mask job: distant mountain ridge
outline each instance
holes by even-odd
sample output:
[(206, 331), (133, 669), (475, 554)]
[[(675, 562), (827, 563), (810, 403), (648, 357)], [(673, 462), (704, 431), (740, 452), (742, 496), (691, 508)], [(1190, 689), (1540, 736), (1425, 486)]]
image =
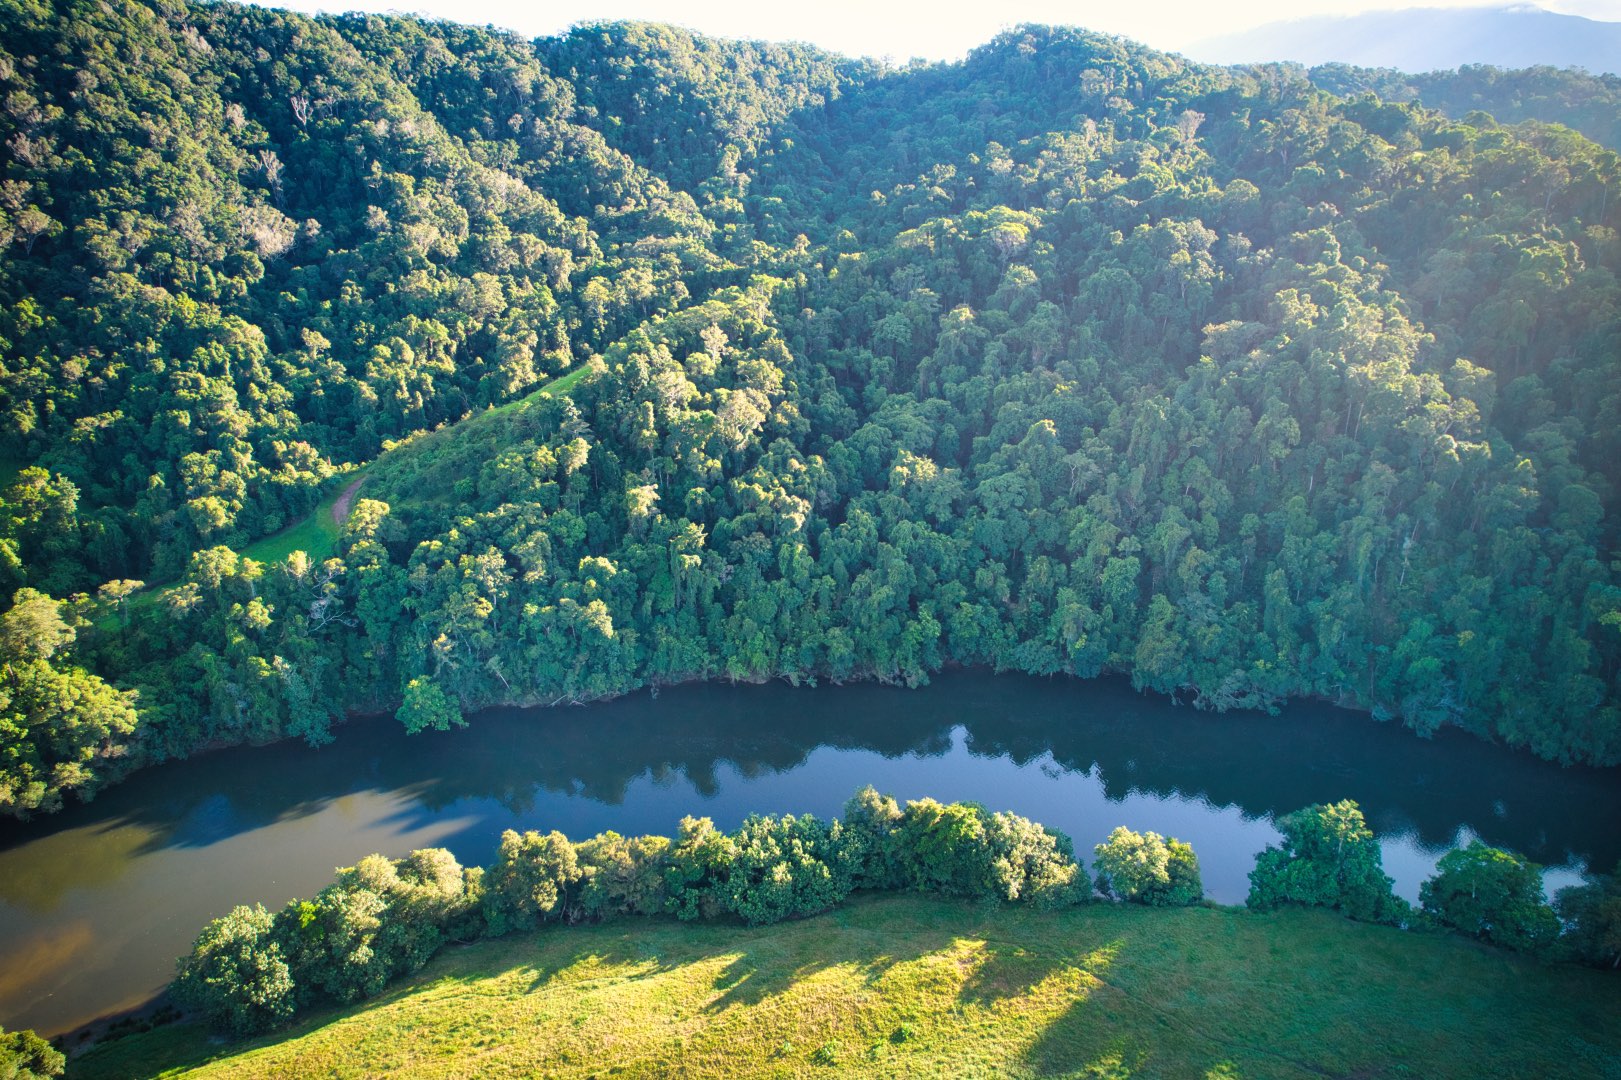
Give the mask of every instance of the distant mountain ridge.
[(1594, 75), (1573, 69), (1544, 66), (1512, 70), (1483, 65), (1467, 65), (1455, 70), (1409, 73), (1388, 69), (1357, 68), (1342, 64), (1327, 64), (1312, 68), (1307, 75), (1314, 86), (1345, 98), (1371, 91), (1386, 102), (1421, 102), (1459, 120), (1477, 110), (1489, 113), (1499, 122), (1511, 124), (1532, 121), (1562, 124), (1611, 149), (1621, 149), (1621, 78), (1610, 74)]
[(1449, 69), (1476, 63), (1516, 69), (1541, 65), (1584, 68), (1593, 73), (1621, 73), (1621, 24), (1550, 12), (1532, 5), (1455, 9), (1415, 9), (1344, 16), (1320, 16), (1267, 24), (1255, 29), (1204, 39), (1184, 49), (1187, 56), (1206, 62), (1229, 64), (1292, 60), (1309, 65), (1339, 63), (1416, 72)]

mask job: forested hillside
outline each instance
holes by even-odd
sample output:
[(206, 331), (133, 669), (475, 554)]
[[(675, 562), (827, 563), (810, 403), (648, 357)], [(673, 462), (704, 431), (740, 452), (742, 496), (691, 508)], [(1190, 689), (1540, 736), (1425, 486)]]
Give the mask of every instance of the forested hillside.
[(1609, 74), (1592, 75), (1579, 70), (1544, 66), (1509, 71), (1487, 65), (1466, 65), (1457, 69), (1410, 74), (1388, 69), (1359, 68), (1330, 63), (1310, 70), (1311, 82), (1328, 92), (1348, 97), (1370, 92), (1390, 102), (1418, 102), (1460, 119), (1481, 111), (1506, 124), (1533, 121), (1562, 124), (1613, 150), (1621, 148), (1621, 76)]
[[(1562, 127), (1466, 122), (1373, 96), (1333, 97), (1295, 70), (1209, 68), (1083, 31), (1021, 27), (954, 64), (891, 69), (807, 49), (709, 40), (663, 26), (597, 24), (548, 41), (406, 18), (300, 16), (243, 5), (0, 1), (0, 451), (7, 465), (1, 522), (0, 813), (47, 810), (132, 766), (223, 743), (297, 736), (319, 743), (347, 709), (398, 708), (407, 729), (446, 725), (481, 703), (576, 701), (694, 678), (921, 681), (951, 662), (1083, 677), (1110, 670), (1213, 709), (1321, 695), (1428, 732), (1449, 723), (1561, 761), (1621, 762), (1621, 589), (1614, 560), (1621, 433), (1621, 168), (1615, 154)], [(305, 518), (366, 466), (336, 547), (259, 560), (251, 545)]]

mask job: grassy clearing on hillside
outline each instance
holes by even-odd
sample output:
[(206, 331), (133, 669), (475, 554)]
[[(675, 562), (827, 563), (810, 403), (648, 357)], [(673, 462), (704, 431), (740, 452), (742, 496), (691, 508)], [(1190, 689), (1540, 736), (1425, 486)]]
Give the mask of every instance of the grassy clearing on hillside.
[(516, 443), (535, 437), (538, 412), (533, 412), (543, 395), (554, 397), (571, 393), (590, 373), (592, 368), (583, 364), (517, 400), (473, 414), (455, 424), (411, 439), (375, 460), (370, 483), (377, 497), (389, 503), (396, 516), (408, 516), (419, 507), (443, 507), (458, 502), (457, 481), (471, 482), (485, 463)]
[(342, 527), (335, 512), (336, 505), (346, 492), (364, 476), (363, 468), (336, 477), (335, 486), (306, 518), (278, 532), (247, 545), (240, 553), (244, 557), (268, 564), (282, 561), (295, 550), (305, 550), (313, 559), (320, 560), (335, 554)]
[[(352, 484), (389, 457), (385, 454), (369, 465), (343, 475), (338, 483), (309, 516), (279, 532), (250, 544), (239, 554), (268, 564), (283, 561), (293, 550), (304, 550), (317, 560), (335, 553), (343, 525), (334, 512), (335, 505)], [(509, 416), (537, 400), (542, 393), (566, 394), (589, 373), (589, 366), (582, 365), (554, 379), (522, 398), (484, 411), (422, 438), (448, 445), (468, 430), (467, 426), (488, 423), (491, 418)], [(378, 474), (387, 477), (389, 470), (381, 469)], [(413, 440), (407, 447), (416, 445), (420, 440)]]
[(1621, 979), (1578, 968), (1545, 966), (1453, 937), (1406, 933), (1301, 909), (1263, 916), (1232, 909), (1164, 909), (1098, 905), (1052, 914), (915, 897), (867, 897), (814, 919), (757, 929), (652, 921), (557, 929), (450, 950), (417, 976), (370, 1002), (316, 1015), (280, 1035), (232, 1047), (187, 1024), (112, 1043), (73, 1063), (72, 1077), (226, 1076), (237, 1077), (767, 1076), (1400, 1077), (1614, 1077), (1621, 1071)]

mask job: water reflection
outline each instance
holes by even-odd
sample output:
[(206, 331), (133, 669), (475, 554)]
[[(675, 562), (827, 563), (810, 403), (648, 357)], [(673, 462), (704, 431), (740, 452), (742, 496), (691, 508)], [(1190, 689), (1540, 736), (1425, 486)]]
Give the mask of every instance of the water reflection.
[(886, 688), (686, 687), (591, 707), (486, 712), (465, 731), (405, 738), (388, 717), (353, 721), (321, 752), (293, 744), (228, 751), (148, 771), (91, 803), (30, 825), (0, 828), (0, 1025), (58, 1031), (155, 992), (200, 924), (240, 901), (274, 904), (321, 887), (335, 868), (375, 849), (399, 855), (413, 847), (444, 844), (466, 862), (486, 862), (502, 828), (559, 828), (578, 838), (603, 830), (669, 833), (684, 813), (708, 814), (729, 829), (753, 811), (834, 814), (853, 790), (868, 782), (904, 798), (975, 799), (1068, 830), (1084, 854), (1117, 823), (1185, 837), (1200, 853), (1210, 894), (1224, 902), (1241, 902), (1254, 853), (1276, 838), (1271, 817), (1313, 802), (1355, 797), (1385, 844), (1387, 866), (1410, 898), (1444, 847), (1469, 834), (1551, 864), (1585, 862), (1607, 868), (1621, 855), (1621, 773), (1557, 768), (1453, 732), (1429, 741), (1326, 706), (1299, 705), (1278, 716), (1212, 716), (1132, 693), (1123, 683), (1046, 680), (968, 672), (945, 675), (921, 692)]

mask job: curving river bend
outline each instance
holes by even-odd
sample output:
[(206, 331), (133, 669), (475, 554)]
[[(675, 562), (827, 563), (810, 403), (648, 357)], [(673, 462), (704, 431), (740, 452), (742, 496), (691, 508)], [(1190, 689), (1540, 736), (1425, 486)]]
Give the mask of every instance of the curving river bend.
[(1070, 833), (1084, 859), (1117, 823), (1180, 837), (1194, 844), (1211, 898), (1241, 904), (1255, 853), (1277, 839), (1272, 817), (1312, 803), (1353, 797), (1382, 841), (1386, 869), (1410, 900), (1445, 849), (1473, 834), (1549, 865), (1549, 889), (1574, 881), (1579, 866), (1611, 870), (1621, 853), (1621, 770), (1565, 769), (1447, 730), (1430, 740), (1327, 705), (1298, 703), (1274, 717), (1251, 713), (1216, 716), (1132, 692), (1125, 683), (952, 672), (916, 692), (870, 685), (823, 687), (693, 685), (582, 708), (487, 711), (462, 731), (406, 737), (391, 718), (353, 720), (321, 751), (293, 743), (229, 750), (144, 771), (92, 802), (26, 825), (0, 826), (0, 1026), (56, 1034), (152, 999), (204, 922), (240, 902), (278, 905), (328, 884), (334, 868), (376, 850), (397, 857), (416, 847), (448, 846), (464, 864), (488, 863), (503, 828), (558, 828), (577, 840), (601, 831), (672, 834), (683, 814), (708, 815), (730, 830), (751, 812), (837, 814), (847, 796), (868, 782), (902, 800), (926, 796), (1009, 809)]

